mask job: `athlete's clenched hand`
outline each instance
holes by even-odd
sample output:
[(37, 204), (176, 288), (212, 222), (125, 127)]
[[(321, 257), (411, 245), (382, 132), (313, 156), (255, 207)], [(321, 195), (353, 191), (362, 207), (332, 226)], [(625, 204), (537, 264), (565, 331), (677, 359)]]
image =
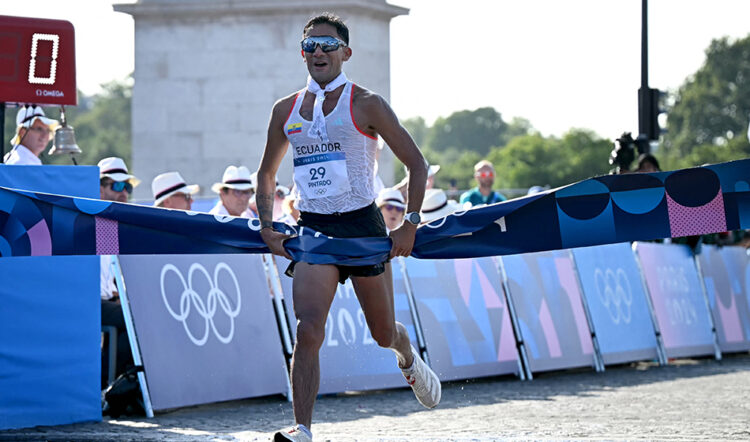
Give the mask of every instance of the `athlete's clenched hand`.
[(407, 222), (404, 222), (401, 226), (390, 232), (390, 237), (392, 240), (393, 245), (390, 254), (390, 258), (397, 256), (410, 256), (414, 243), (417, 226)]
[(284, 241), (292, 237), (292, 236), (281, 233), (276, 231), (271, 228), (265, 228), (260, 230), (261, 237), (269, 248), (272, 254), (282, 256), (290, 260), (293, 259), (285, 249), (283, 245)]

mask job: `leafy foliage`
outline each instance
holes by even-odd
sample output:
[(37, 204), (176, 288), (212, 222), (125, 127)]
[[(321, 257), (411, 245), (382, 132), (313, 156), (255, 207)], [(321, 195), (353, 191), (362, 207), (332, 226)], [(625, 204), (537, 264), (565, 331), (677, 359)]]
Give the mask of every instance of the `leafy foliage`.
[(747, 140), (748, 119), (750, 118), (750, 36), (733, 42), (726, 38), (714, 40), (706, 51), (706, 59), (702, 67), (681, 86), (674, 96), (674, 103), (668, 113), (667, 132), (664, 137), (663, 155), (667, 166), (671, 168), (690, 167), (702, 164), (748, 157), (750, 153), (750, 144)]

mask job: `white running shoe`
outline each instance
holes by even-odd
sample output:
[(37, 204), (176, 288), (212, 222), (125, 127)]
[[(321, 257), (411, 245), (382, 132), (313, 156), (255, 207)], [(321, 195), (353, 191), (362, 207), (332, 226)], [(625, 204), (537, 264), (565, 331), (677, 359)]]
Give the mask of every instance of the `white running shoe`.
[(421, 404), (427, 408), (434, 408), (439, 404), (441, 397), (441, 384), (437, 376), (420, 357), (418, 351), (412, 346), (411, 348), (414, 360), (411, 367), (407, 369), (401, 369), (404, 376), (407, 382), (411, 387), (416, 397)]
[(288, 430), (279, 431), (275, 433), (273, 441), (276, 442), (286, 442), (290, 441), (297, 442), (312, 442), (312, 438), (305, 432), (301, 430), (296, 426), (295, 426)]

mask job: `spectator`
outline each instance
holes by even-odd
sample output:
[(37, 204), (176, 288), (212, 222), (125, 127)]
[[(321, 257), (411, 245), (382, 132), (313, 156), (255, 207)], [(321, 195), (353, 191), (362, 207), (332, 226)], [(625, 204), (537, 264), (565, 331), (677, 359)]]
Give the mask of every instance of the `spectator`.
[(659, 172), (661, 171), (658, 160), (657, 161), (656, 157), (649, 153), (642, 153), (638, 158), (638, 166), (636, 172), (641, 173), (646, 173)]
[[(101, 279), (100, 283), (101, 301), (101, 326), (114, 326), (117, 330), (117, 359), (115, 373), (115, 377), (125, 372), (133, 363), (131, 350), (115, 280), (111, 268), (109, 256), (101, 255)], [(129, 173), (124, 161), (117, 157), (109, 157), (101, 160), (98, 164), (100, 171), (100, 199), (105, 200), (126, 203), (134, 187), (138, 185), (140, 181), (134, 176)], [(108, 357), (103, 352), (102, 357), (101, 385), (104, 389), (107, 385)]]
[(282, 204), (282, 208), (284, 215), (277, 220), (280, 222), (285, 223), (291, 225), (296, 225), (298, 221), (300, 215), (300, 211), (294, 206), (295, 200), (293, 194), (288, 194), (284, 199)]
[(394, 188), (384, 188), (377, 194), (376, 203), (381, 212), (387, 228), (389, 232), (401, 225), (405, 213), (406, 205), (404, 198), (401, 192)]
[(494, 182), (495, 173), (494, 166), (488, 160), (480, 160), (474, 167), (474, 176), (478, 184), (478, 186), (466, 192), (461, 195), (460, 202), (466, 207), (481, 205), (487, 205), (505, 201), (506, 197), (500, 193), (492, 189)]
[(452, 213), (461, 208), (460, 204), (453, 200), (448, 199), (445, 192), (441, 189), (437, 189), (433, 188), (425, 191), (425, 195), (423, 200), (421, 212), (422, 224), (429, 223), (440, 218), (447, 216)]
[(141, 181), (129, 173), (127, 167), (122, 159), (117, 157), (109, 157), (101, 160), (98, 164), (100, 171), (100, 197), (102, 200), (115, 201), (123, 203), (127, 202), (132, 191)]
[(152, 182), (152, 191), (154, 199), (154, 206), (173, 209), (186, 210), (191, 210), (192, 204), (192, 195), (199, 191), (199, 186), (195, 184), (191, 185), (187, 185), (179, 172), (167, 172), (156, 176)]
[(13, 146), (10, 152), (5, 155), (3, 160), (6, 165), (42, 165), (39, 156), (51, 140), (52, 131), (58, 124), (57, 120), (47, 118), (41, 107), (36, 105), (31, 105), (19, 109), (16, 118), (16, 131), (14, 136), (10, 142)]
[[(434, 187), (434, 178), (436, 173), (440, 170), (441, 166), (439, 165), (428, 165), (428, 173), (425, 190), (430, 189)], [(406, 198), (407, 189), (408, 181), (408, 172), (407, 175), (404, 179), (394, 186), (395, 189), (399, 190), (404, 198)]]
[(290, 194), (290, 189), (287, 187), (279, 184), (277, 179), (276, 184), (276, 189), (274, 195), (273, 220), (279, 220), (285, 216), (284, 208), (284, 204), (285, 200)]
[(226, 168), (222, 178), (222, 182), (213, 184), (212, 191), (219, 194), (220, 199), (214, 207), (209, 212), (209, 214), (220, 215), (227, 215), (250, 218), (255, 216), (249, 209), (249, 201), (254, 192), (254, 185), (249, 170), (244, 166), (238, 166), (231, 165)]

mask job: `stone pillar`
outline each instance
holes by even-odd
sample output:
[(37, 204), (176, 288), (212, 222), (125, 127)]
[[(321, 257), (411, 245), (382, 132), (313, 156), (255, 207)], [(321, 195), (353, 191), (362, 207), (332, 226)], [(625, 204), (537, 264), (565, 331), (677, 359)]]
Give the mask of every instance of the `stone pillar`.
[[(407, 9), (391, 5), (382, 0), (319, 0), (313, 3), (301, 0), (140, 0), (132, 4), (116, 4), (115, 10), (133, 15), (135, 25), (135, 65), (132, 110), (132, 170), (145, 184), (136, 189), (135, 198), (150, 198), (150, 181), (158, 174), (168, 170), (177, 170), (191, 183), (201, 184), (201, 195), (211, 195), (210, 185), (220, 180), (225, 167), (231, 164), (244, 164), (252, 171), (257, 170), (264, 147), (270, 111), (275, 101), (305, 87), (307, 72), (298, 48), (303, 26), (311, 16), (324, 11), (333, 12), (342, 17), (350, 28), (350, 41), (354, 56), (343, 65), (350, 80), (390, 99), (389, 24), (392, 17), (408, 13)], [(385, 149), (381, 159), (381, 176), (387, 185), (393, 183), (393, 155)], [(288, 152), (278, 174), (280, 182), (287, 185), (292, 181), (291, 152)]]

